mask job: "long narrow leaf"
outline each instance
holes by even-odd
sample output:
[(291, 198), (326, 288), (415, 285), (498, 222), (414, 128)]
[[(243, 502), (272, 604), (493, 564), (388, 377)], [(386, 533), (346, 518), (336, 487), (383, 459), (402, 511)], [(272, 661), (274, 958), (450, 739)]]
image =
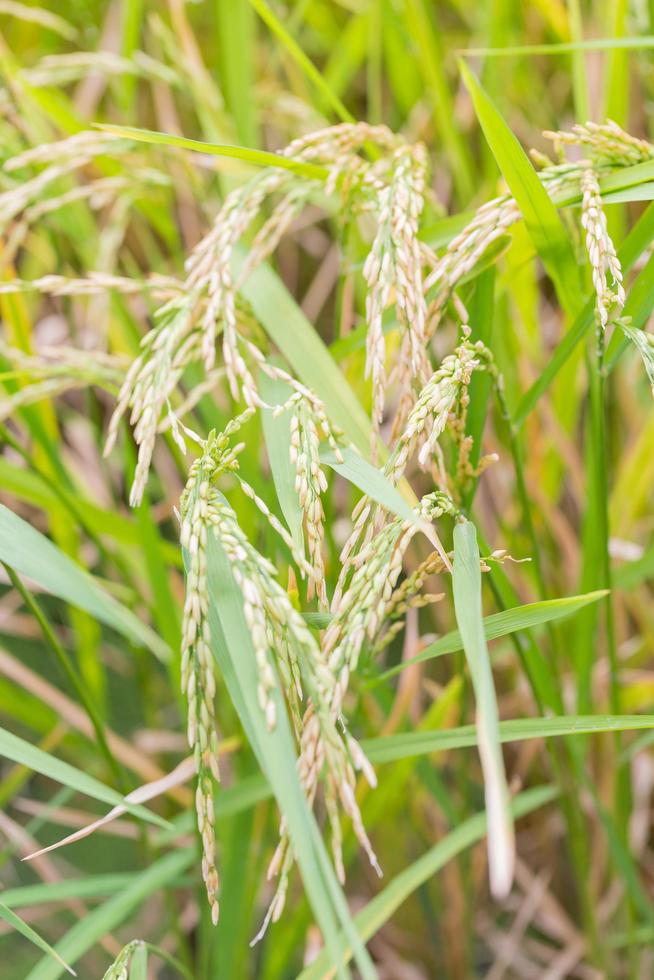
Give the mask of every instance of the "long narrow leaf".
[(244, 147), (225, 144), (218, 144), (135, 127), (110, 124), (96, 124), (96, 128), (116, 136), (140, 142), (171, 147), (239, 160), (247, 164), (262, 167), (276, 167), (287, 170), (310, 179), (324, 180), (328, 175), (327, 168), (314, 164), (293, 160), (275, 153)]
[(48, 592), (86, 611), (137, 644), (146, 646), (161, 659), (167, 660), (170, 656), (169, 648), (154, 632), (104, 590), (91, 576), (77, 565), (50, 540), (3, 505), (0, 505), (0, 560), (35, 582)]
[(14, 912), (4, 904), (0, 902), (0, 916), (5, 922), (22, 935), (43, 952), (54, 959), (56, 963), (73, 976), (77, 975), (75, 971), (65, 962), (56, 950), (52, 948), (49, 944)]
[(343, 461), (339, 462), (331, 448), (323, 448), (320, 453), (321, 461), (327, 465), (365, 493), (373, 500), (383, 506), (390, 512), (406, 521), (414, 524), (418, 522), (415, 513), (402, 496), (381, 471), (371, 464), (358, 453), (346, 447), (342, 451)]
[(5, 729), (0, 728), (0, 756), (26, 767), (101, 802), (114, 806), (124, 806), (129, 812), (164, 828), (170, 826), (167, 822), (143, 806), (127, 803), (119, 793), (79, 769), (34, 746)]
[(467, 521), (455, 527), (454, 538), (453, 592), (456, 617), (475, 693), (477, 718), (478, 744), (484, 779), (489, 831), (489, 868), (491, 889), (498, 898), (507, 895), (511, 888), (515, 856), (514, 832), (509, 805), (509, 796), (500, 741), (498, 711), (491, 665), (483, 627), (482, 612), (480, 558), (474, 525)]
[[(499, 742), (506, 743), (541, 738), (623, 731), (654, 729), (654, 715), (580, 715), (541, 718), (515, 719), (499, 722)], [(450, 729), (442, 729), (435, 731), (417, 731), (368, 740), (362, 743), (371, 763), (382, 764), (430, 753), (470, 747), (478, 744), (479, 738), (476, 726), (468, 725)]]
[[(605, 597), (607, 591), (599, 590), (582, 595), (541, 601), (511, 608), (484, 618), (483, 623), (484, 632), (487, 640), (495, 639), (525, 629), (529, 629), (573, 614), (587, 605), (596, 602)], [(462, 639), (458, 629), (446, 634), (426, 647), (420, 653), (385, 672), (370, 682), (371, 686), (391, 678), (411, 665), (439, 657), (462, 649)]]
[(576, 261), (572, 247), (557, 210), (542, 185), (531, 163), (514, 135), (485, 91), (464, 62), (460, 62), (461, 73), (472, 98), (476, 113), (487, 141), (521, 211), (533, 243), (556, 287), (563, 305), (569, 312), (575, 311), (578, 304), (579, 281), (576, 272)]
[[(279, 503), (294, 543), (299, 553), (304, 554), (303, 514), (295, 487), (295, 479), (296, 471), (290, 460), (290, 426), (289, 411), (276, 416), (271, 408), (264, 408), (262, 412), (262, 423), (268, 458)], [(292, 393), (290, 387), (281, 380), (271, 378), (261, 371), (259, 382), (261, 394), (265, 402), (272, 406), (283, 404)]]
[[(594, 324), (595, 299), (590, 297), (559, 345), (548, 363), (537, 379), (523, 396), (515, 412), (514, 423), (518, 427), (522, 425), (539, 400), (561, 370), (587, 332)], [(624, 274), (630, 271), (636, 261), (654, 238), (654, 204), (651, 204), (642, 215), (625, 240), (617, 254)], [(641, 271), (631, 287), (630, 294), (636, 289), (639, 283), (644, 284), (649, 278), (650, 271), (646, 268)]]

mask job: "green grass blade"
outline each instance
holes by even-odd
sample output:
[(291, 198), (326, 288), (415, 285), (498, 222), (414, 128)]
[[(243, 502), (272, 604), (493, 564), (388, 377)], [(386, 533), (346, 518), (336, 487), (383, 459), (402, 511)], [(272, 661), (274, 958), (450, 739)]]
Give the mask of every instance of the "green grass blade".
[(151, 629), (144, 624), (130, 611), (105, 592), (93, 577), (78, 566), (51, 541), (29, 524), (4, 506), (0, 504), (0, 559), (16, 571), (32, 580), (48, 592), (82, 609), (137, 644), (145, 646), (163, 661), (170, 657), (169, 648)]
[(428, 11), (436, 12), (433, 4), (426, 5), (424, 0), (404, 0), (405, 14), (407, 28), (415, 44), (418, 63), (432, 107), (435, 130), (440, 136), (452, 167), (453, 177), (463, 203), (468, 204), (474, 189), (473, 167), (467, 145), (456, 120), (453, 101), (444, 69), (445, 58), (438, 28), (433, 26)]
[(254, 84), (255, 34), (255, 20), (249, 0), (218, 0), (216, 7), (219, 60), (218, 66), (222, 83), (222, 88), (227, 106), (233, 118), (238, 139), (243, 143), (253, 146), (257, 144), (256, 96)]
[[(472, 299), (470, 305), (470, 320), (472, 332), (471, 337), (473, 341), (480, 341), (487, 347), (492, 347), (493, 324), (495, 312), (495, 286), (496, 276), (494, 268), (489, 268), (476, 277), (474, 281)], [(474, 468), (479, 462), (485, 425), (489, 414), (488, 405), (491, 392), (491, 380), (488, 372), (476, 372), (472, 377), (469, 388), (469, 403), (466, 422), (466, 433), (473, 441), (470, 459), (471, 464)], [(469, 510), (476, 491), (477, 479), (471, 486), (464, 499), (465, 509)]]
[(453, 591), (456, 617), (475, 693), (479, 752), (484, 776), (486, 808), (488, 816), (488, 835), (489, 869), (491, 890), (498, 897), (507, 895), (512, 884), (515, 855), (514, 831), (509, 806), (509, 794), (500, 742), (498, 712), (493, 676), (483, 627), (480, 560), (474, 525), (467, 521), (456, 526), (454, 532)]
[[(69, 494), (61, 488), (52, 489), (43, 475), (9, 463), (5, 459), (0, 459), (0, 483), (7, 492), (40, 508), (47, 511), (57, 506), (59, 495), (69, 500)], [(100, 507), (92, 502), (76, 496), (74, 505), (81, 525), (94, 535), (106, 535), (114, 544), (132, 546), (137, 532), (133, 519), (119, 512)], [(162, 540), (159, 545), (168, 565), (182, 565), (178, 545)]]
[(113, 806), (124, 805), (128, 811), (141, 818), (164, 828), (170, 827), (168, 822), (144, 807), (126, 802), (121, 795), (109, 787), (75, 767), (36, 747), (3, 728), (0, 728), (0, 755), (103, 803)]
[[(626, 125), (628, 112), (630, 89), (630, 76), (628, 64), (627, 48), (616, 44), (607, 49), (604, 76), (604, 86), (600, 111), (602, 118), (612, 119), (622, 126)], [(627, 0), (609, 0), (607, 7), (607, 21), (611, 36), (617, 40), (625, 36), (631, 25), (627, 23), (630, 12)]]
[(485, 91), (464, 62), (460, 62), (461, 72), (472, 99), (479, 122), (498, 165), (521, 211), (533, 243), (555, 285), (562, 304), (570, 314), (578, 307), (579, 280), (575, 256), (568, 236), (557, 211), (520, 144)]
[(52, 948), (49, 944), (14, 912), (4, 904), (0, 902), (0, 916), (4, 921), (28, 940), (48, 956), (53, 958), (61, 968), (74, 976), (78, 974), (65, 962), (56, 950)]
[[(280, 279), (268, 265), (257, 267), (242, 286), (241, 293), (252, 307), (258, 320), (301, 380), (320, 397), (326, 406), (329, 417), (344, 432), (363, 455), (368, 455), (370, 443), (370, 420), (315, 329), (303, 313)], [(245, 249), (239, 249), (235, 263), (236, 273), (246, 258)]]
[(328, 175), (328, 169), (318, 165), (293, 160), (271, 152), (233, 145), (213, 143), (135, 127), (109, 124), (95, 124), (95, 128), (111, 134), (138, 142), (184, 149), (195, 152), (235, 159), (257, 167), (275, 167), (287, 170), (309, 179), (324, 180)]
[[(121, 54), (127, 58), (132, 58), (139, 45), (144, 16), (144, 0), (127, 0), (121, 6), (121, 33), (120, 46)], [(120, 79), (121, 103), (127, 113), (134, 107), (134, 97), (137, 78), (127, 73)]]
[[(300, 555), (305, 553), (305, 547), (303, 527), (303, 515), (295, 485), (296, 471), (290, 460), (290, 416), (288, 411), (275, 416), (273, 409), (263, 408), (262, 413), (262, 424), (267, 454), (279, 503), (295, 546)], [(292, 393), (291, 388), (283, 381), (271, 378), (262, 371), (259, 378), (261, 395), (266, 403), (273, 406), (285, 403)]]
[[(633, 284), (624, 307), (623, 316), (629, 325), (627, 329), (637, 333), (645, 326), (654, 306), (654, 259), (651, 255), (646, 264)], [(625, 335), (616, 331), (609, 342), (606, 353), (606, 372), (610, 374), (619, 358), (629, 346), (629, 341)]]
[[(572, 53), (572, 83), (576, 118), (582, 122), (590, 118), (588, 82), (583, 48), (576, 47)], [(580, 0), (568, 0), (568, 11), (571, 37), (573, 41), (578, 43), (583, 40), (582, 14)]]
[[(464, 850), (481, 840), (486, 832), (487, 821), (485, 813), (479, 813), (460, 824), (420, 858), (399, 874), (353, 918), (355, 926), (364, 941), (376, 934), (406, 899), (444, 867), (447, 863)], [(556, 798), (557, 790), (543, 785), (520, 794), (511, 804), (512, 815), (517, 819), (547, 804)], [(312, 964), (301, 973), (298, 980), (329, 980), (334, 975), (326, 956), (322, 952)], [(347, 957), (352, 956), (348, 948)]]
[[(654, 729), (654, 715), (575, 715), (506, 720), (499, 723), (499, 740), (504, 744), (536, 738), (545, 738), (587, 734)], [(420, 755), (475, 746), (479, 740), (477, 730), (473, 724), (434, 731), (419, 731), (366, 740), (362, 744), (371, 762), (379, 765)]]
[(588, 40), (578, 41), (498, 47), (482, 47), (458, 49), (456, 54), (472, 58), (494, 58), (545, 55), (553, 56), (570, 53), (625, 49), (640, 50), (654, 48), (654, 35), (641, 35), (643, 36), (612, 38), (597, 38)]
[[(573, 596), (541, 601), (511, 608), (484, 618), (483, 626), (486, 639), (490, 640), (511, 634), (520, 630), (533, 628), (574, 614), (588, 604), (597, 602), (607, 594), (603, 589), (583, 595)], [(454, 629), (426, 647), (418, 654), (404, 662), (386, 671), (369, 683), (376, 684), (392, 677), (413, 664), (436, 658), (462, 649), (462, 641), (460, 632)]]
[(135, 877), (134, 872), (120, 872), (112, 874), (94, 874), (86, 878), (65, 880), (10, 888), (2, 890), (2, 901), (8, 908), (19, 908), (44, 903), (59, 902), (77, 898), (94, 898), (107, 896), (124, 889)]
[(148, 947), (144, 944), (140, 944), (136, 949), (131, 960), (129, 976), (129, 980), (147, 980), (148, 972)]
[(369, 497), (403, 520), (414, 524), (418, 523), (415, 513), (402, 496), (381, 471), (371, 464), (358, 453), (346, 447), (341, 449), (343, 459), (342, 463), (337, 460), (332, 448), (322, 448), (320, 454), (321, 461), (327, 465), (365, 493)]

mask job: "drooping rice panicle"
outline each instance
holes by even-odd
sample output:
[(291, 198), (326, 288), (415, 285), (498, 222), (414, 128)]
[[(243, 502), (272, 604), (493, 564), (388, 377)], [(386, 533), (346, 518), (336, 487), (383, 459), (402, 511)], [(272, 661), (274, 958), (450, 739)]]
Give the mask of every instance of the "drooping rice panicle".
[[(189, 740), (194, 750), (198, 780), (196, 806), (203, 845), (203, 870), (214, 921), (218, 914), (212, 799), (213, 779), (218, 778), (213, 705), (215, 689), (207, 614), (206, 547), (208, 534), (215, 534), (226, 555), (243, 600), (243, 610), (253, 644), (257, 668), (259, 705), (269, 727), (276, 725), (276, 706), (271, 694), (277, 685), (277, 671), (281, 677), (299, 746), (298, 773), (311, 805), (323, 775), (338, 868), (342, 869), (338, 825), (338, 802), (350, 817), (360, 841), (374, 860), (354, 796), (355, 768), (370, 769), (353, 739), (343, 731), (339, 708), (333, 706), (333, 680), (318, 643), (276, 579), (275, 569), (249, 542), (239, 526), (235, 513), (214, 484), (222, 473), (236, 474), (242, 444), (231, 448), (230, 439), (252, 412), (251, 408), (219, 435), (210, 434), (201, 457), (193, 464), (181, 504), (182, 544), (188, 555), (182, 662), (183, 683), (189, 706)], [(280, 850), (271, 867), (284, 871), (268, 917), (280, 915), (292, 858), (283, 823)], [(308, 698), (306, 709), (300, 709), (306, 691)]]
[(89, 273), (83, 278), (77, 278), (60, 275), (50, 275), (31, 280), (12, 279), (0, 283), (0, 295), (33, 291), (55, 296), (90, 296), (103, 295), (112, 290), (128, 295), (149, 292), (154, 298), (166, 300), (179, 296), (183, 290), (183, 283), (173, 277), (153, 274), (144, 280), (129, 278), (98, 271)]
[(625, 295), (622, 272), (613, 242), (608, 232), (606, 216), (602, 206), (599, 182), (593, 166), (589, 165), (582, 174), (582, 202), (581, 221), (586, 234), (586, 245), (592, 272), (593, 283), (596, 295), (596, 312), (601, 329), (605, 329), (611, 319), (619, 316), (625, 302)]
[(367, 337), (366, 373), (372, 377), (373, 391), (373, 423), (381, 425), (385, 400), (385, 347), (382, 324), (383, 313), (394, 294), (399, 318), (407, 331), (411, 375), (419, 381), (425, 372), (425, 333), (426, 307), (422, 279), (422, 253), (418, 238), (419, 219), (423, 207), (427, 160), (424, 148), (419, 145), (413, 147), (401, 147), (394, 154), (391, 162), (392, 176), (388, 183), (381, 182), (377, 195), (378, 227), (371, 249), (363, 268), (363, 275), (368, 288), (366, 300)]
[(54, 183), (73, 174), (96, 157), (110, 150), (114, 152), (128, 147), (126, 141), (111, 135), (92, 131), (84, 131), (55, 143), (45, 143), (29, 149), (5, 162), (3, 168), (5, 172), (12, 173), (26, 167), (46, 165), (35, 177), (18, 182), (0, 194), (0, 228), (5, 228), (9, 222), (35, 202)]
[(654, 146), (648, 142), (630, 135), (610, 119), (605, 123), (587, 122), (583, 124), (575, 124), (570, 131), (544, 132), (544, 136), (550, 139), (557, 145), (568, 145), (579, 146), (590, 152), (594, 161), (600, 165), (630, 166), (654, 158)]
[(310, 561), (316, 574), (310, 580), (307, 596), (309, 600), (313, 597), (314, 587), (318, 595), (319, 607), (325, 611), (328, 607), (328, 602), (323, 551), (324, 547), (324, 512), (320, 495), (327, 490), (327, 482), (325, 474), (320, 464), (318, 432), (314, 418), (309, 407), (300, 399), (296, 399), (290, 424), (291, 439), (290, 444), (290, 459), (296, 470), (295, 488), (303, 514)]
[(110, 453), (117, 437), (120, 421), (127, 410), (131, 409), (130, 420), (134, 426), (134, 437), (139, 448), (137, 466), (130, 496), (131, 505), (137, 505), (142, 498), (162, 412), (188, 364), (196, 353), (201, 341), (192, 316), (196, 298), (192, 295), (172, 300), (160, 309), (157, 324), (142, 342), (143, 351), (132, 364), (126, 376), (109, 426), (105, 448), (105, 456)]
[(464, 396), (474, 371), (486, 367), (487, 353), (483, 346), (470, 342), (466, 336), (453, 354), (447, 355), (422, 390), (409, 416), (406, 424), (386, 467), (388, 477), (396, 483), (401, 477), (412, 454), (419, 447), (418, 462), (425, 467), (438, 446), (438, 442), (448, 423), (456, 403)]
[(42, 346), (32, 355), (0, 341), (0, 355), (13, 369), (0, 372), (0, 381), (10, 381), (6, 397), (0, 398), (0, 421), (4, 421), (21, 407), (63, 394), (69, 391), (95, 385), (115, 393), (124, 375), (125, 362), (123, 358), (100, 351), (86, 351), (62, 345), (54, 346)]
[[(387, 523), (349, 562), (354, 569), (350, 582), (340, 598), (337, 606), (332, 606), (333, 618), (325, 632), (323, 647), (336, 682), (335, 701), (340, 702), (346, 691), (350, 672), (355, 669), (364, 639), (373, 639), (382, 623), (384, 610), (392, 594), (401, 571), (405, 551), (420, 527), (419, 523), (412, 523), (396, 518)], [(450, 498), (444, 493), (436, 492), (425, 496), (416, 508), (416, 514), (421, 520), (432, 521), (445, 513), (454, 513), (455, 508)]]

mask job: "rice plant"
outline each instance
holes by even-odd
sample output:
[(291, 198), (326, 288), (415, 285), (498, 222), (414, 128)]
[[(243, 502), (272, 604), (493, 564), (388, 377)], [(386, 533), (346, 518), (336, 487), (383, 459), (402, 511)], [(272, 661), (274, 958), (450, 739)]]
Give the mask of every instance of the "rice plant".
[(654, 305), (654, 139), (650, 130), (652, 11), (606, 1), (592, 5), (427, 3), (423, 0), (238, 0), (45, 4), (0, 0), (0, 475), (1, 915), (6, 977), (203, 978), (643, 978), (654, 972), (651, 617), (654, 341), (648, 327)]

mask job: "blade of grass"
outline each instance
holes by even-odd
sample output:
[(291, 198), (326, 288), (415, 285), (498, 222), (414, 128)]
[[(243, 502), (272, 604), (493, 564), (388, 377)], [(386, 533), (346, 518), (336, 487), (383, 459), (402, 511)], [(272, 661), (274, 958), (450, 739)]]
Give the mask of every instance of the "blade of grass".
[[(490, 268), (483, 272), (475, 279), (472, 301), (470, 305), (470, 320), (472, 327), (471, 340), (480, 341), (487, 347), (491, 346), (495, 305), (495, 268)], [(487, 372), (477, 372), (472, 378), (469, 387), (469, 402), (466, 423), (466, 433), (473, 439), (473, 447), (470, 456), (470, 464), (474, 467), (478, 464), (481, 452), (482, 439), (486, 420), (488, 415), (488, 403), (491, 390), (491, 380)], [(471, 485), (464, 498), (465, 510), (470, 508), (476, 489), (477, 479)]]
[(506, 896), (511, 889), (515, 856), (514, 832), (509, 806), (509, 795), (500, 743), (498, 713), (493, 677), (483, 626), (482, 611), (480, 558), (474, 525), (469, 520), (455, 526), (454, 535), (453, 590), (456, 617), (475, 693), (479, 752), (484, 776), (485, 796), (489, 830), (488, 836), (490, 888), (496, 897)]
[(485, 47), (458, 49), (456, 53), (463, 57), (474, 58), (497, 58), (522, 56), (545, 55), (555, 56), (568, 53), (626, 49), (640, 50), (654, 48), (654, 35), (613, 38), (597, 38), (577, 41), (523, 45), (500, 47)]
[(321, 461), (361, 490), (372, 499), (403, 520), (415, 524), (419, 523), (415, 513), (406, 501), (380, 470), (371, 464), (358, 453), (346, 446), (341, 449), (343, 462), (339, 462), (331, 448), (325, 446), (320, 452)]
[[(363, 455), (368, 455), (370, 440), (370, 423), (367, 415), (315, 329), (303, 313), (280, 279), (269, 266), (263, 265), (255, 270), (242, 285), (241, 293), (250, 304), (258, 320), (301, 380), (322, 399), (327, 409), (329, 417), (343, 430)], [(246, 256), (245, 249), (239, 249), (234, 265), (234, 271), (237, 276)]]
[[(279, 503), (296, 548), (301, 555), (305, 553), (303, 525), (303, 514), (295, 487), (296, 471), (290, 460), (290, 419), (288, 411), (276, 416), (271, 408), (263, 408), (262, 413), (262, 424), (267, 454)], [(261, 396), (267, 404), (273, 406), (285, 403), (292, 393), (291, 388), (283, 381), (271, 378), (262, 371), (259, 377)]]
[(135, 643), (146, 647), (162, 660), (170, 659), (170, 651), (165, 643), (130, 611), (119, 603), (105, 591), (92, 576), (78, 566), (51, 541), (3, 505), (0, 505), (0, 559), (50, 593), (85, 610)]
[[(654, 715), (573, 715), (565, 716), (505, 720), (499, 723), (499, 742), (511, 743), (530, 739), (654, 729)], [(449, 729), (405, 733), (365, 740), (361, 743), (371, 762), (379, 765), (424, 754), (471, 747), (479, 744), (480, 737), (474, 724)]]
[(275, 167), (288, 170), (309, 179), (325, 180), (329, 173), (326, 167), (294, 160), (271, 152), (245, 147), (207, 142), (140, 128), (110, 124), (94, 124), (94, 128), (120, 137), (150, 144), (179, 148), (201, 153), (235, 159), (257, 167)]
[[(621, 126), (625, 125), (629, 101), (630, 80), (628, 68), (627, 47), (616, 45), (607, 49), (606, 63), (604, 74), (604, 88), (602, 96), (601, 119), (613, 119)], [(629, 11), (627, 0), (608, 0), (608, 25), (611, 37), (619, 41), (626, 34)]]
[(36, 600), (26, 588), (11, 567), (3, 563), (10, 580), (21, 596), (27, 608), (37, 621), (46, 643), (72, 687), (88, 716), (96, 736), (98, 744), (119, 787), (126, 792), (123, 773), (119, 764), (111, 751), (106, 738), (102, 719), (71, 661), (58, 640), (53, 628)]
[[(585, 606), (598, 601), (605, 596), (605, 592), (600, 590), (583, 595), (541, 601), (511, 608), (485, 617), (482, 622), (486, 639), (490, 640), (511, 634), (524, 629), (528, 629), (572, 615)], [(391, 678), (412, 665), (461, 650), (463, 645), (461, 635), (457, 629), (448, 633), (426, 647), (420, 653), (369, 681), (366, 686), (373, 686)]]
[(534, 246), (554, 284), (563, 307), (572, 315), (578, 307), (579, 282), (576, 259), (569, 239), (556, 209), (524, 151), (495, 106), (466, 64), (459, 61), (461, 73), (470, 94), (479, 122), (498, 165), (521, 211)]
[(219, 60), (218, 65), (226, 104), (233, 118), (238, 139), (249, 147), (258, 145), (254, 77), (254, 64), (256, 32), (252, 8), (248, 0), (218, 0), (216, 7)]
[[(579, 121), (587, 121), (590, 117), (588, 83), (583, 48), (577, 46), (572, 52), (572, 70), (574, 102), (576, 117)], [(567, 4), (570, 27), (570, 32), (573, 42), (577, 43), (583, 41), (582, 18), (580, 0), (568, 0)]]
[(121, 872), (112, 874), (94, 874), (86, 878), (72, 879), (23, 886), (2, 890), (2, 902), (10, 908), (18, 908), (55, 902), (61, 902), (73, 898), (90, 898), (103, 897), (121, 890), (135, 878), (135, 872)]
[[(594, 322), (595, 299), (590, 297), (556, 349), (552, 357), (536, 380), (523, 396), (514, 415), (514, 425), (519, 429), (528, 416)], [(647, 208), (625, 240), (618, 253), (621, 266), (625, 275), (630, 271), (638, 258), (654, 238), (654, 204)], [(650, 277), (645, 267), (639, 274), (633, 284), (628, 299), (629, 305), (631, 294), (637, 289), (645, 289)], [(611, 355), (610, 345), (607, 357)]]
[(62, 958), (56, 950), (52, 948), (49, 944), (14, 912), (4, 904), (0, 902), (0, 917), (10, 926), (18, 932), (48, 956), (53, 958), (61, 967), (61, 968), (76, 977), (76, 972)]
[(15, 762), (86, 795), (91, 798), (113, 806), (124, 806), (132, 814), (165, 829), (170, 826), (168, 822), (143, 806), (127, 803), (119, 793), (79, 769), (32, 745), (4, 728), (0, 728), (0, 756)]
[(433, 27), (428, 11), (435, 13), (436, 7), (431, 3), (428, 8), (422, 0), (405, 0), (404, 6), (407, 27), (416, 47), (418, 62), (432, 107), (435, 131), (440, 135), (451, 164), (453, 176), (462, 203), (468, 204), (474, 189), (473, 168), (470, 155), (460, 129), (456, 122), (456, 116), (447, 78), (444, 71), (444, 56), (438, 28)]

